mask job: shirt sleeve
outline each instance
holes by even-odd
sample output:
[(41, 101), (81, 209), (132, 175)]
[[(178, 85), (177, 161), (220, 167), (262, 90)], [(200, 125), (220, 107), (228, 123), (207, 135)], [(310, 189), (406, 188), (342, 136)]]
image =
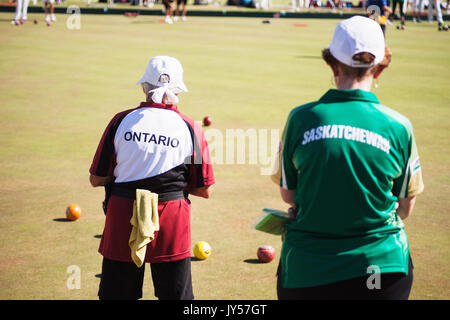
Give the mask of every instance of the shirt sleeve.
[(109, 176), (113, 176), (116, 163), (116, 157), (115, 153), (114, 140), (117, 129), (123, 119), (131, 110), (127, 110), (118, 114), (110, 121), (108, 125), (104, 131), (98, 146), (91, 165), (89, 172), (93, 175), (104, 177)]
[(288, 120), (284, 129), (280, 143), (276, 163), (276, 169), (275, 173), (271, 177), (274, 182), (284, 189), (291, 190), (295, 190), (297, 186), (297, 179), (298, 171), (292, 161), (292, 146), (290, 145), (291, 135), (293, 134), (290, 123), (291, 116), (289, 116)]
[(411, 128), (409, 147), (409, 156), (406, 163), (402, 176), (394, 182), (394, 188), (399, 189), (398, 194), (395, 194), (400, 198), (405, 198), (415, 196), (423, 192), (424, 188), (424, 182), (423, 184), (421, 165), (418, 152), (417, 147), (413, 133)]

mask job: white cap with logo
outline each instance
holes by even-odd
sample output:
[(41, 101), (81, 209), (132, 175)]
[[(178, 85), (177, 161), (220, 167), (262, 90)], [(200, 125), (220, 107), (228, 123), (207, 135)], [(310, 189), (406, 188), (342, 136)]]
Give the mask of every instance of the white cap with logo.
[[(376, 65), (383, 60), (385, 53), (385, 39), (380, 25), (372, 19), (361, 16), (354, 16), (339, 23), (335, 29), (332, 41), (329, 47), (330, 53), (338, 60), (348, 66), (366, 68)], [(371, 54), (375, 57), (374, 61), (370, 64), (366, 64), (359, 61), (353, 60), (353, 56), (363, 52), (367, 52)]]
[(175, 95), (182, 92), (189, 92), (183, 81), (183, 69), (181, 63), (175, 58), (167, 56), (156, 56), (149, 61), (145, 72), (141, 79), (136, 84), (141, 84), (145, 82), (157, 87), (159, 87), (149, 92), (153, 93), (152, 100), (157, 103), (161, 103), (165, 93), (167, 95), (169, 102), (178, 103), (178, 97)]

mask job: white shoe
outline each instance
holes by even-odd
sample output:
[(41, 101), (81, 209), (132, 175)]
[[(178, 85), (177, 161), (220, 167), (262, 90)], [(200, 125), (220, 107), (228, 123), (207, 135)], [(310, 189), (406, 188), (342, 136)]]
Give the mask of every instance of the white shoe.
[(166, 16), (165, 21), (167, 24), (173, 24), (173, 20), (168, 16)]
[(183, 16), (182, 19), (182, 21), (187, 21), (187, 20), (186, 16)]
[(173, 21), (178, 21), (179, 19), (178, 15), (177, 17), (176, 15), (173, 19)]
[(48, 14), (45, 18), (45, 20), (47, 23), (51, 22), (51, 19), (49, 15)]
[(56, 21), (56, 18), (54, 14), (51, 14), (51, 21)]

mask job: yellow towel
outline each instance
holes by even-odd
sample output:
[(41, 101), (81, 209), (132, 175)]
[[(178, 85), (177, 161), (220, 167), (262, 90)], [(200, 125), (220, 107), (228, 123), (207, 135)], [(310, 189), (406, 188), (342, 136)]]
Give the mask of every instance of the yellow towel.
[(129, 244), (131, 251), (131, 255), (133, 262), (139, 267), (143, 266), (146, 252), (146, 245), (154, 239), (154, 233), (159, 230), (158, 199), (158, 195), (147, 190), (137, 189), (136, 192), (136, 199), (133, 205), (133, 215), (130, 221), (132, 228), (131, 234), (129, 240)]
[(382, 25), (386, 24), (387, 20), (387, 16), (379, 16), (378, 20), (379, 24), (384, 24)]

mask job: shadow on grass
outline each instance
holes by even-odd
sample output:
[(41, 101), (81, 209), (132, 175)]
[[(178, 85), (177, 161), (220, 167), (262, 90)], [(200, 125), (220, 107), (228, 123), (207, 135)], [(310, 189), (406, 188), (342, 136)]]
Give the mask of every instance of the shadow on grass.
[(265, 263), (263, 262), (258, 259), (245, 259), (243, 262), (251, 264), (260, 264)]
[(194, 256), (192, 256), (190, 257), (191, 261), (191, 262), (198, 261), (203, 261), (203, 260), (198, 258)]
[(67, 218), (56, 218), (54, 219), (53, 220), (53, 221), (60, 222), (71, 222), (73, 221)]

